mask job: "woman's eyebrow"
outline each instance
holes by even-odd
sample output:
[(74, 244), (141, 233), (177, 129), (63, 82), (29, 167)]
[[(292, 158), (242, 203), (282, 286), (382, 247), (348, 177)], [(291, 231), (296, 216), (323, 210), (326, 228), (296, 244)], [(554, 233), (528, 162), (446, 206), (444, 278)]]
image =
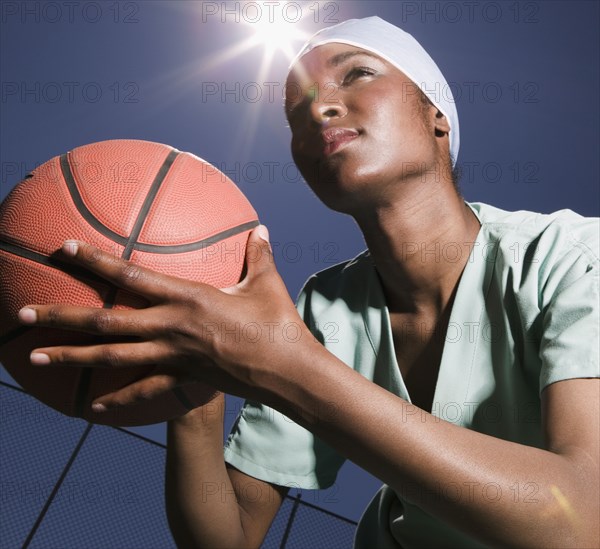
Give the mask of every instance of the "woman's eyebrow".
[(380, 57), (368, 51), (364, 50), (354, 50), (340, 53), (332, 57), (327, 61), (327, 65), (333, 67), (337, 66), (346, 61), (346, 60), (355, 56), (362, 55), (371, 57), (377, 60), (381, 61)]

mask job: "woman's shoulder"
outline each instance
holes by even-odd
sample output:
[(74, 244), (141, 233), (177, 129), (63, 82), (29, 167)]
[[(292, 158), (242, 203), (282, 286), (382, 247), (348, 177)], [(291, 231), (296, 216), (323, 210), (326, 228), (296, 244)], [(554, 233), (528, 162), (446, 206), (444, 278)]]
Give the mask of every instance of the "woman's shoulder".
[(376, 272), (372, 258), (368, 250), (365, 250), (355, 257), (336, 264), (315, 273), (307, 280), (301, 292), (301, 296), (319, 294), (320, 298), (332, 303), (340, 298), (346, 301), (356, 299), (368, 289), (376, 279)]
[(587, 217), (569, 209), (564, 209), (549, 213), (542, 213), (524, 210), (508, 211), (483, 203), (467, 203), (479, 219), (483, 228), (493, 236), (499, 239), (508, 236), (529, 239), (530, 243), (535, 240), (556, 241), (580, 245), (584, 253), (591, 253), (597, 261), (599, 255), (600, 221), (599, 217)]

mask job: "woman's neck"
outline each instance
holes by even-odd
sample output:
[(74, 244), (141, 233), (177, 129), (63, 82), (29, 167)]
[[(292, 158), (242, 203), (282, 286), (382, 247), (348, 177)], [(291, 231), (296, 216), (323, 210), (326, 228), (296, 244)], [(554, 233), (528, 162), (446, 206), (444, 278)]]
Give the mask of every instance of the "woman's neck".
[(367, 215), (354, 216), (362, 231), (382, 282), (390, 312), (402, 312), (419, 315), (439, 315), (449, 302), (468, 259), (480, 226), (479, 221), (451, 185), (439, 183), (436, 189), (423, 184), (420, 191), (409, 196), (398, 196), (392, 204), (378, 205)]

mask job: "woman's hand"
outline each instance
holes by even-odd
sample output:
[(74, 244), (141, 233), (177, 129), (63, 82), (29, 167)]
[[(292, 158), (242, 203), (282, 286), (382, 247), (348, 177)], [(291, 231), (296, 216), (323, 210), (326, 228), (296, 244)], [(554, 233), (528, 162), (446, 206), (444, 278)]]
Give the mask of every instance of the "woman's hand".
[(292, 358), (302, 343), (312, 337), (299, 316), (275, 267), (266, 228), (261, 225), (250, 234), (246, 252), (247, 275), (238, 285), (220, 290), (208, 285), (161, 274), (112, 256), (82, 242), (66, 241), (62, 252), (74, 262), (99, 275), (116, 286), (145, 297), (150, 304), (149, 308), (132, 310), (101, 309), (66, 305), (29, 305), (19, 312), (20, 321), (25, 324), (86, 332), (111, 337), (111, 343), (88, 346), (65, 346), (35, 349), (31, 355), (31, 364), (50, 367), (54, 364), (114, 368), (153, 364), (158, 365), (153, 375), (96, 400), (93, 407), (132, 404), (143, 399), (150, 399), (180, 384), (200, 381), (224, 391), (241, 396), (256, 396), (260, 390), (257, 381), (260, 375)]

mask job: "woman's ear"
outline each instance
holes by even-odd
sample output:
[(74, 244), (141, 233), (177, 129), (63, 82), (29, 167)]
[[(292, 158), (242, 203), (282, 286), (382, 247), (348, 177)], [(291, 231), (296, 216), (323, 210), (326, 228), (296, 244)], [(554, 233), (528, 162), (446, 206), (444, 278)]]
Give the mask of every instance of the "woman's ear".
[(436, 108), (435, 121), (434, 120), (435, 131), (436, 137), (442, 137), (450, 132), (450, 126), (448, 122), (447, 118), (440, 110)]

